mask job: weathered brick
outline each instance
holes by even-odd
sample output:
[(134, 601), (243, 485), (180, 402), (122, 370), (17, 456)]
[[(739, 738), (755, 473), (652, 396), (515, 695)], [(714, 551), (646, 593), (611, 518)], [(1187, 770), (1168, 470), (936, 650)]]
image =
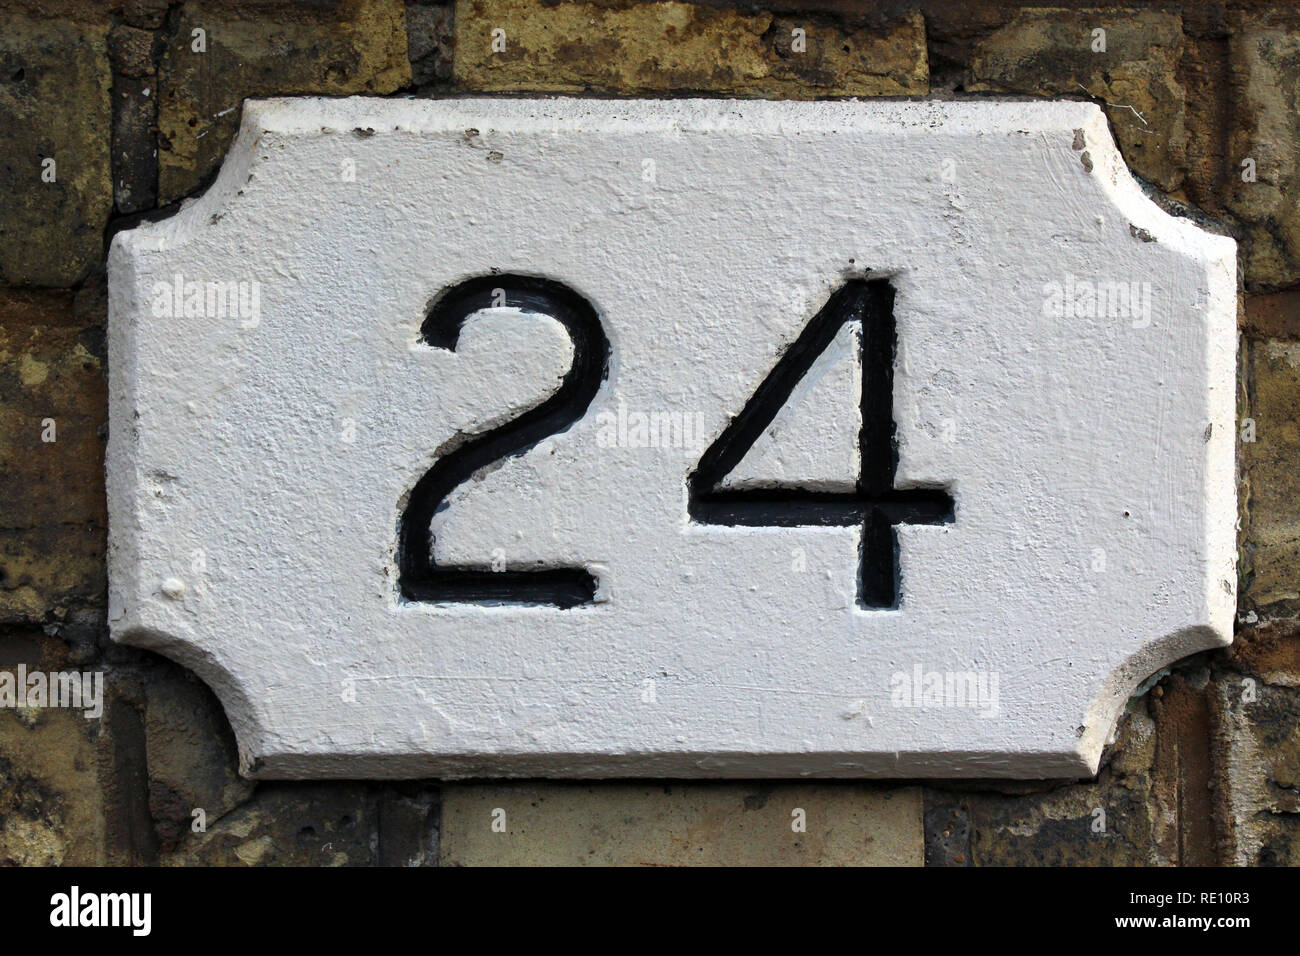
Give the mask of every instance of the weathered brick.
[[(240, 106), (245, 98), (276, 95), (390, 93), (410, 83), (403, 0), (359, 0), (353, 3), (317, 7), (271, 6), (255, 18), (243, 16), (239, 8), (213, 2), (189, 2), (180, 8), (159, 69), (159, 202), (165, 204), (192, 192), (219, 166), (239, 125)], [(198, 53), (199, 35), (206, 49)]]
[(119, 76), (114, 83), (113, 150), (114, 203), (118, 213), (131, 213), (149, 209), (157, 203), (157, 167), (154, 129), (156, 122), (156, 99), (152, 94), (153, 80)]
[[(504, 785), (452, 785), (443, 790), (441, 842), (443, 865), (793, 865), (921, 865), (924, 857), (921, 792), (916, 788), (883, 788), (850, 784), (675, 784), (669, 785), (524, 783)], [(796, 832), (792, 827), (802, 809), (807, 832)], [(497, 810), (504, 811), (503, 833), (493, 829)]]
[[(101, 738), (99, 752), (107, 768), (103, 788), (109, 812), (105, 814), (105, 847), (111, 862), (120, 865), (154, 864), (158, 854), (158, 839), (149, 811), (149, 793), (143, 713), (144, 707), (144, 681), (140, 673), (129, 664), (125, 667), (111, 669), (106, 674), (106, 712), (101, 724), (105, 731)], [(119, 658), (126, 657), (133, 663), (149, 656), (130, 651), (125, 655), (111, 652), (109, 656)]]
[[(150, 29), (160, 27), (173, 0), (3, 0), (3, 6), (31, 16), (67, 22), (102, 24), (106, 25), (115, 18), (131, 26)], [(246, 0), (246, 2), (268, 4), (286, 0)]]
[(0, 487), (6, 489), (0, 511), (0, 623), (60, 619), (71, 609), (97, 605), (103, 601), (106, 514), (102, 468), (106, 421), (106, 389), (102, 363), (102, 300), (81, 308), (87, 297), (62, 292), (0, 292)]
[(154, 32), (123, 25), (119, 25), (111, 31), (108, 38), (111, 62), (115, 71), (127, 76), (141, 78), (154, 75), (153, 57)]
[(152, 57), (155, 33), (119, 24), (108, 35), (114, 74), (112, 91), (113, 111), (112, 154), (114, 201), (118, 213), (131, 213), (153, 208), (157, 199), (157, 76)]
[(365, 784), (260, 784), (253, 798), (215, 821), (209, 821), (206, 832), (189, 833), (177, 849), (159, 860), (165, 865), (273, 866), (282, 865), (313, 866), (373, 865), (378, 841), (378, 813), (372, 788)]
[(1242, 629), (1234, 638), (1234, 643), (1223, 653), (1223, 666), (1227, 669), (1254, 677), (1267, 683), (1285, 687), (1300, 689), (1300, 623), (1280, 620)]
[[(1233, 31), (1229, 43), (1229, 87), (1232, 92), (1229, 128), (1226, 132), (1229, 178), (1225, 201), (1229, 210), (1245, 225), (1241, 252), (1245, 282), (1272, 288), (1300, 281), (1300, 208), (1295, 201), (1300, 181), (1300, 17), (1241, 13), (1232, 17)], [(1253, 161), (1253, 182), (1241, 163)]]
[(418, 87), (448, 84), (452, 75), (454, 36), (452, 2), (432, 3), (421, 0), (408, 0), (406, 14), (408, 50), (412, 73), (412, 83)]
[(6, 139), (0, 173), (0, 282), (13, 285), (68, 286), (77, 283), (97, 265), (102, 255), (103, 232), (111, 210), (109, 66), (105, 25), (39, 20), (7, 12), (0, 15), (0, 125)]
[[(784, 17), (675, 2), (632, 3), (618, 6), (592, 2), (545, 3), (540, 0), (458, 0), (455, 15), (455, 80), (461, 88), (485, 91), (660, 93), (692, 91), (801, 98), (835, 95), (924, 95), (929, 91), (924, 19), (916, 10), (885, 23), (855, 26), (825, 18)], [(794, 30), (803, 29), (807, 48), (801, 53), (794, 48)], [(493, 51), (494, 31), (498, 42), (504, 41), (504, 50)]]
[(1250, 342), (1246, 358), (1246, 402), (1243, 410), (1241, 458), (1248, 523), (1243, 537), (1241, 606), (1264, 615), (1293, 615), (1300, 611), (1300, 513), (1296, 505), (1300, 498), (1300, 411), (1300, 343), (1277, 339)]
[(417, 783), (389, 785), (381, 791), (378, 800), (378, 835), (376, 864), (382, 866), (436, 866), (438, 862), (439, 840), (438, 821), (440, 801), (437, 789)]
[[(0, 865), (101, 865), (109, 861), (105, 848), (105, 820), (107, 813), (101, 770), (104, 745), (101, 719), (87, 718), (84, 710), (48, 708), (32, 709), (0, 709)], [(17, 665), (23, 664), (29, 672), (46, 669), (50, 662), (43, 657), (47, 642), (40, 634), (9, 633), (0, 637), (0, 671), (18, 674)]]
[(1221, 804), (1230, 825), (1225, 828), (1225, 862), (1236, 865), (1300, 865), (1300, 681), (1295, 666), (1300, 635), (1294, 625), (1277, 625), (1243, 630), (1237, 637), (1237, 646), (1225, 659), (1212, 685), (1215, 714), (1215, 741)]
[(925, 791), (925, 866), (971, 866), (969, 804), (962, 793), (954, 794), (930, 789)]
[(1214, 705), (1209, 672), (1202, 657), (1163, 679), (1150, 693), (1149, 706), (1156, 722), (1157, 738), (1149, 803), (1155, 828), (1154, 861), (1186, 866), (1213, 865), (1224, 862), (1225, 831), (1229, 828), (1222, 812), (1219, 788), (1219, 770), (1211, 745), (1214, 728)]
[[(1060, 96), (1090, 95), (1104, 101), (1122, 154), (1133, 171), (1166, 191), (1176, 190), (1182, 181), (1186, 162), (1185, 91), (1177, 76), (1184, 43), (1179, 14), (1133, 8), (1092, 10), (1047, 8), (1021, 9), (1012, 21), (975, 44), (968, 90)], [(1105, 30), (1105, 51), (1094, 51), (1096, 29)]]
[(65, 710), (44, 710), (30, 717), (30, 725), (12, 711), (0, 711), (0, 865), (97, 865), (105, 863), (101, 805), (95, 796), (100, 784), (96, 769), (96, 742), (89, 738), (84, 716)]
[(162, 26), (172, 0), (115, 0), (114, 7), (125, 23), (137, 28), (154, 29)]
[(146, 686), (147, 704), (144, 721), (150, 814), (164, 848), (177, 845), (193, 830), (196, 810), (202, 811), (203, 822), (210, 826), (250, 797), (256, 784), (239, 776), (234, 736), (216, 698), (202, 683), (175, 667), (158, 667)]
[(1229, 158), (1224, 156), (1224, 133), (1230, 118), (1230, 98), (1228, 86), (1228, 38), (1224, 10), (1221, 6), (1185, 6), (1181, 8), (1184, 39), (1184, 49), (1179, 78), (1185, 89), (1186, 167), (1179, 197), (1220, 222), (1229, 222), (1222, 195)]
[[(54, 20), (72, 23), (107, 25), (113, 14), (122, 12), (123, 8), (132, 5), (132, 0), (5, 0), (4, 6), (7, 10), (34, 18)], [(166, 2), (166, 0), (143, 0), (143, 2)]]
[(1244, 315), (1243, 328), (1247, 333), (1260, 338), (1277, 338), (1300, 339), (1300, 290), (1295, 289), (1275, 293), (1244, 296)]

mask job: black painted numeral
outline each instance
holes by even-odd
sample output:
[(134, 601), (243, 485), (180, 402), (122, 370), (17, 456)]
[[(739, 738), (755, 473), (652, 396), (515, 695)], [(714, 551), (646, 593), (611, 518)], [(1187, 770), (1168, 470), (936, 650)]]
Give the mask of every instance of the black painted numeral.
[(558, 390), (543, 402), (501, 426), (468, 441), (438, 459), (413, 488), (399, 524), (399, 592), (412, 602), (553, 605), (564, 609), (593, 601), (598, 580), (584, 568), (555, 568), (494, 571), (482, 568), (440, 566), (435, 562), (431, 521), (453, 490), (480, 469), (500, 459), (521, 455), (545, 438), (565, 430), (584, 415), (608, 373), (610, 346), (596, 311), (585, 298), (561, 283), (522, 275), (490, 275), (470, 279), (447, 290), (432, 304), (421, 329), (422, 340), (433, 347), (455, 350), (465, 320), (479, 310), (504, 305), (552, 318), (564, 326), (573, 344), (573, 361)]
[[(687, 481), (690, 518), (700, 523), (736, 526), (861, 526), (858, 599), (863, 608), (897, 608), (900, 572), (896, 526), (903, 523), (941, 524), (953, 521), (953, 500), (944, 488), (894, 489), (898, 458), (892, 404), (896, 336), (892, 288), (886, 280), (852, 280), (835, 293), (786, 350), (742, 410), (702, 456)], [(559, 282), (516, 274), (475, 277), (448, 290), (433, 303), (420, 331), (424, 343), (454, 351), (463, 323), (478, 310), (505, 304), (552, 318), (564, 326), (574, 346), (573, 362), (556, 393), (509, 422), (470, 440), (440, 458), (416, 484), (401, 517), (399, 532), (399, 587), (404, 598), (416, 602), (550, 605), (566, 609), (593, 601), (598, 581), (585, 567), (493, 571), (480, 568), (440, 566), (435, 562), (431, 522), (454, 489), (490, 463), (525, 453), (543, 439), (566, 429), (585, 414), (609, 371), (610, 346), (596, 311), (583, 297)], [(862, 365), (860, 470), (853, 493), (821, 492), (792, 487), (739, 490), (719, 487), (789, 399), (794, 388), (846, 323), (861, 322)]]
[[(853, 280), (836, 292), (785, 352), (739, 414), (705, 452), (688, 480), (689, 513), (694, 521), (707, 524), (761, 526), (861, 525), (858, 601), (863, 608), (897, 608), (900, 576), (896, 525), (903, 523), (938, 524), (953, 521), (953, 500), (940, 488), (894, 489), (898, 458), (892, 409), (893, 374), (896, 346), (892, 288), (886, 280)], [(860, 448), (861, 469), (853, 493), (818, 492), (794, 488), (739, 490), (719, 489), (720, 482), (736, 467), (789, 398), (793, 389), (846, 323), (861, 322), (862, 371)]]

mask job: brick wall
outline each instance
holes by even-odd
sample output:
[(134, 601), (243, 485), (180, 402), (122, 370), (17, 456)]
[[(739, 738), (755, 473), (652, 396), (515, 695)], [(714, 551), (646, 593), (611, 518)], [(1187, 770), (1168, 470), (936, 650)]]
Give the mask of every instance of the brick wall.
[[(1053, 8), (971, 0), (865, 3), (848, 0), (790, 0), (769, 6), (617, 0), (463, 0), (450, 4), (395, 0), (0, 0), (0, 591), (0, 666), (105, 671), (106, 709), (98, 721), (64, 710), (0, 710), (0, 863), (410, 864), (496, 862), (1040, 864), (1300, 864), (1300, 428), (1300, 204), (1300, 9), (1256, 0), (1102, 8), (1063, 1)], [(1146, 683), (1121, 722), (1097, 780), (1024, 784), (918, 783), (592, 784), (252, 783), (237, 776), (232, 734), (211, 693), (176, 665), (107, 641), (104, 561), (105, 313), (104, 251), (110, 234), (203, 189), (233, 138), (243, 97), (293, 94), (444, 95), (469, 91), (784, 97), (1086, 97), (1105, 105), (1125, 159), (1163, 207), (1238, 238), (1242, 263), (1240, 629), (1232, 650), (1192, 657)], [(490, 831), (494, 809), (506, 810), (507, 834)], [(493, 29), (505, 30), (506, 51), (491, 53)], [(791, 48), (796, 27), (806, 35), (806, 50)], [(790, 827), (802, 809), (806, 830)]]

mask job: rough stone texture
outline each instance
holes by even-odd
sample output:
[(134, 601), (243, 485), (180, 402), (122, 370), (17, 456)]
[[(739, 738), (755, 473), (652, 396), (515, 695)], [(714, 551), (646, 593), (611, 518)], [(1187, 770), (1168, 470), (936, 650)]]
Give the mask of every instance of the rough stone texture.
[[(122, 655), (111, 649), (107, 660), (96, 640), (103, 623), (95, 625), (67, 624), (37, 628), (7, 627), (0, 631), (0, 669), (15, 673), (19, 663), (31, 671), (102, 673), (102, 715), (87, 717), (85, 708), (0, 709), (0, 865), (18, 863), (85, 865), (148, 863), (152, 858), (152, 828), (144, 801), (144, 755), (134, 718), (140, 678), (135, 665), (152, 655)], [(114, 662), (129, 656), (132, 662), (123, 667)]]
[(341, 866), (374, 864), (377, 844), (377, 810), (370, 786), (359, 783), (316, 785), (259, 785), (255, 799), (240, 806), (216, 820), (208, 819), (206, 832), (190, 833), (178, 849), (161, 857), (163, 865), (284, 866)]
[[(1220, 812), (1218, 762), (1210, 744), (1214, 723), (1214, 704), (1210, 685), (1211, 675), (1203, 659), (1181, 663), (1178, 669), (1154, 687), (1147, 702), (1157, 726), (1157, 741), (1152, 777), (1152, 794), (1149, 803), (1154, 818), (1155, 838), (1151, 848), (1153, 862), (1168, 862), (1189, 867), (1225, 863), (1224, 821)], [(1117, 751), (1117, 760), (1125, 760)]]
[(1300, 865), (1300, 629), (1292, 622), (1242, 630), (1213, 685), (1216, 747), (1219, 759), (1222, 814), (1228, 820), (1225, 862), (1237, 865)]
[[(99, 771), (103, 743), (98, 737), (99, 721), (86, 719), (80, 711), (50, 708), (38, 710), (0, 710), (0, 865), (99, 865), (107, 862), (104, 810)], [(39, 656), (24, 648), (15, 653), (14, 640), (0, 638), (0, 670), (12, 671), (21, 658), (30, 668), (39, 666)]]
[(407, 42), (412, 74), (411, 80), (416, 87), (443, 86), (448, 84), (452, 76), (454, 39), (454, 6), (450, 0), (444, 3), (431, 3), (424, 0), (408, 0), (406, 11)]
[[(410, 76), (403, 0), (357, 0), (351, 3), (314, 7), (272, 6), (253, 17), (229, 4), (194, 2), (183, 5), (169, 30), (159, 72), (159, 203), (167, 204), (195, 190), (219, 165), (238, 126), (242, 100), (253, 96), (307, 94), (390, 93), (409, 84)], [(195, 29), (205, 30), (206, 52), (193, 51)]]
[(1219, 6), (1185, 6), (1181, 8), (1185, 50), (1176, 78), (1184, 87), (1184, 123), (1187, 135), (1186, 165), (1180, 191), (1173, 196), (1226, 225), (1232, 223), (1223, 205), (1223, 189), (1233, 161), (1224, 152), (1224, 138), (1233, 107), (1226, 78), (1228, 74), (1228, 37), (1223, 8)]
[(1267, 684), (1293, 689), (1300, 689), (1300, 624), (1294, 621), (1282, 621), (1244, 628), (1238, 632), (1234, 645), (1223, 653), (1220, 669), (1256, 678)]
[(925, 798), (925, 866), (971, 866), (969, 803), (961, 795), (932, 790), (926, 790)]
[(133, 27), (154, 29), (162, 26), (169, 8), (175, 0), (117, 0), (116, 10), (122, 18), (124, 22)]
[(130, 213), (152, 208), (157, 200), (157, 79), (152, 57), (156, 37), (153, 32), (118, 24), (109, 34), (109, 43), (114, 70), (113, 95), (113, 180), (115, 205), (118, 213)]
[(205, 823), (209, 828), (253, 793), (254, 785), (238, 775), (235, 742), (215, 696), (200, 682), (177, 669), (174, 678), (154, 681), (148, 685), (145, 726), (150, 812), (159, 837), (165, 846), (175, 846), (193, 830), (195, 809), (202, 810)]
[(1243, 435), (1247, 435), (1252, 421), (1256, 440), (1240, 443), (1245, 503), (1249, 522), (1241, 549), (1242, 607), (1262, 614), (1294, 616), (1300, 609), (1300, 512), (1296, 511), (1300, 496), (1300, 359), (1300, 343), (1276, 338), (1250, 342), (1246, 356), (1246, 399), (1241, 426)]
[(142, 78), (154, 75), (153, 51), (155, 36), (153, 32), (124, 25), (120, 25), (111, 31), (108, 38), (110, 54), (114, 70), (126, 76)]
[(1300, 288), (1269, 294), (1245, 295), (1243, 328), (1249, 335), (1266, 338), (1300, 339)]
[(440, 843), (440, 793), (436, 788), (416, 783), (384, 787), (378, 800), (378, 834), (376, 854), (376, 863), (381, 866), (435, 866), (438, 862)]
[[(1177, 14), (1135, 9), (1075, 10), (1046, 8), (1021, 10), (1012, 21), (976, 44), (967, 88), (973, 91), (1024, 93), (1051, 96), (1092, 96), (1104, 102), (1125, 160), (1137, 174), (1167, 191), (1176, 190), (1182, 181), (1187, 137), (1184, 120), (1185, 93), (1176, 75), (1183, 49), (1182, 21)], [(1094, 28), (1106, 30), (1106, 52), (1092, 52)]]
[[(1284, 19), (1270, 14), (1239, 14), (1233, 17), (1230, 42), (1230, 88), (1234, 94), (1226, 145), (1230, 178), (1226, 198), (1226, 207), (1246, 225), (1242, 259), (1247, 282), (1272, 287), (1300, 281), (1300, 207), (1294, 199), (1300, 191), (1300, 89), (1296, 79), (1300, 66), (1300, 19), (1293, 14)], [(1255, 182), (1243, 181), (1240, 163), (1247, 158), (1255, 160)]]
[[(81, 293), (0, 290), (0, 488), (4, 489), (3, 510), (0, 514), (0, 623), (62, 619), (76, 609), (100, 604), (104, 596), (105, 515), (103, 461), (107, 417), (103, 359), (103, 285), (92, 285)], [(55, 442), (43, 441), (48, 419), (53, 419)]]
[[(929, 91), (924, 18), (915, 10), (885, 24), (851, 26), (824, 18), (812, 20), (670, 2), (635, 3), (620, 7), (588, 2), (545, 4), (539, 0), (458, 0), (455, 17), (456, 52), (454, 73), (457, 85), (468, 90), (562, 92), (615, 91), (621, 94), (700, 91), (800, 98), (834, 95), (923, 95)], [(805, 29), (806, 51), (794, 52), (792, 30)], [(493, 52), (493, 30), (505, 30), (505, 51)]]
[(285, 866), (436, 866), (438, 849), (438, 791), (419, 784), (400, 784), (381, 787), (363, 783), (313, 784), (260, 784), (245, 801), (218, 818), (208, 817), (206, 833), (187, 829), (178, 845), (165, 848), (158, 861), (164, 865)]
[[(442, 865), (921, 865), (924, 858), (921, 790), (914, 787), (885, 789), (849, 784), (588, 785), (537, 783), (533, 784), (449, 786), (442, 791)], [(804, 810), (805, 832), (793, 831), (797, 810)], [(504, 833), (493, 829), (497, 809), (504, 811)]]
[[(0, 170), (0, 283), (46, 286), (72, 285), (86, 276), (101, 260), (103, 231), (111, 209), (109, 68), (105, 26), (38, 20), (0, 10), (0, 129), (4, 130), (5, 143)], [(44, 160), (54, 159), (55, 182), (43, 181)]]
[(5, 0), (1, 6), (31, 16), (66, 22), (105, 25), (114, 17), (133, 27), (154, 28), (161, 24), (171, 0)]

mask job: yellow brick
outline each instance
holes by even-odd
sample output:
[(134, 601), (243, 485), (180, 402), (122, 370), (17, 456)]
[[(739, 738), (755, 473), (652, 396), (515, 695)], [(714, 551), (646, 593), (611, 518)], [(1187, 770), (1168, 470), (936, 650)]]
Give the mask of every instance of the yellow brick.
[[(543, 3), (538, 0), (458, 0), (455, 17), (454, 81), (463, 89), (483, 91), (662, 93), (706, 92), (791, 98), (918, 95), (929, 93), (924, 19), (915, 10), (880, 28), (853, 28), (808, 20), (674, 2), (637, 3), (622, 7), (582, 2)], [(796, 50), (795, 29), (803, 29), (803, 52)]]
[[(448, 785), (443, 792), (441, 847), (442, 865), (923, 865), (922, 799), (918, 788), (885, 790), (857, 784), (677, 784), (667, 785), (531, 783), (500, 785)], [(798, 833), (792, 826), (801, 816), (806, 830)]]

